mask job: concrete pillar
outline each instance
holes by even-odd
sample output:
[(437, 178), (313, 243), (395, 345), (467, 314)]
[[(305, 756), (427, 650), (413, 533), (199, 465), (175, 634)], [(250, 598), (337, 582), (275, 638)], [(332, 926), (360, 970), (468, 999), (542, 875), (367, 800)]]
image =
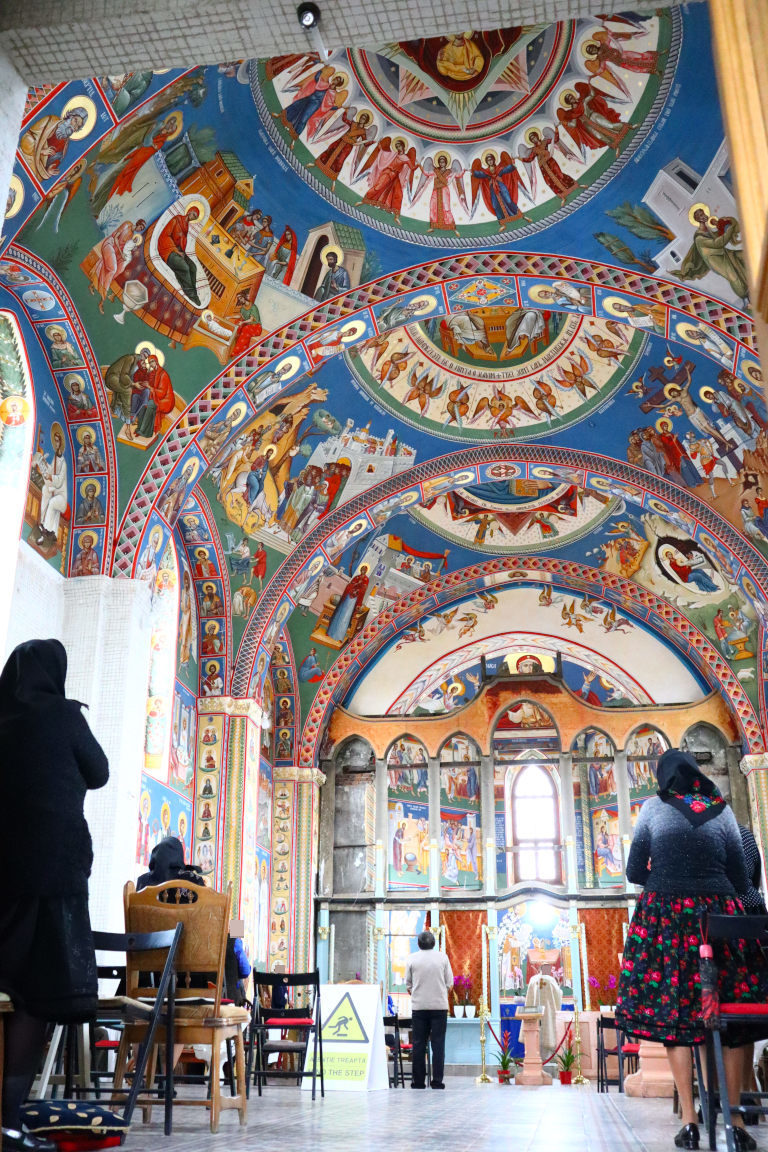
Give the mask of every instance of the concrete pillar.
[(590, 888), (595, 887), (594, 861), (592, 845), (592, 830), (591, 817), (589, 809), (589, 793), (588, 766), (585, 761), (579, 761), (578, 766), (580, 789), (580, 810), (582, 821), (584, 852), (584, 865), (585, 875), (584, 886)]
[(335, 788), (336, 766), (333, 761), (322, 761), (321, 768), (327, 780), (320, 794), (319, 842), (318, 849), (318, 879), (317, 892), (319, 897), (333, 896), (333, 868), (335, 817)]
[(725, 756), (730, 789), (730, 802), (737, 820), (741, 823), (750, 826), (751, 818), (749, 790), (746, 776), (741, 769), (741, 745), (734, 744), (727, 747), (725, 751)]
[(375, 769), (375, 873), (374, 891), (375, 896), (380, 898), (386, 896), (387, 886), (388, 864), (388, 840), (389, 836), (388, 821), (388, 779), (386, 763), (382, 758), (377, 758)]
[(573, 792), (572, 773), (572, 754), (568, 752), (560, 752), (559, 759), (560, 796), (561, 827), (564, 849), (562, 866), (565, 882), (569, 893), (576, 893), (578, 889), (578, 875), (575, 851), (576, 829), (575, 804)]
[(498, 911), (495, 905), (487, 908), (488, 938), (489, 990), (489, 1009), (493, 1020), (500, 1020), (500, 993), (499, 970), (498, 935)]

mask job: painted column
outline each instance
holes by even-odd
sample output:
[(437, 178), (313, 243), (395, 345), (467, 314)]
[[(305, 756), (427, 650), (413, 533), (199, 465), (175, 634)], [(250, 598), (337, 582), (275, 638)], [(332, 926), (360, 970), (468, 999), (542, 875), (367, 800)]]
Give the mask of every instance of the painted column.
[(428, 783), (430, 854), (430, 864), (429, 893), (430, 897), (440, 897), (441, 862), (440, 850), (441, 834), (440, 801), (440, 767), (438, 759), (430, 756), (428, 760)]
[(389, 850), (388, 839), (389, 835), (388, 822), (388, 777), (386, 764), (383, 759), (377, 757), (375, 771), (375, 877), (374, 890), (375, 896), (381, 898), (386, 895), (387, 883)]
[(487, 919), (488, 929), (487, 934), (488, 944), (489, 984), (489, 1007), (491, 1018), (495, 1021), (500, 1020), (500, 991), (499, 968), (498, 939), (498, 911), (495, 905), (487, 908)]
[(594, 861), (592, 846), (592, 826), (589, 805), (589, 792), (588, 767), (586, 761), (580, 761), (578, 766), (580, 787), (580, 806), (582, 822), (584, 849), (585, 887), (591, 888), (595, 886)]
[(626, 870), (628, 850), (632, 837), (632, 828), (629, 783), (627, 768), (627, 758), (625, 750), (616, 750), (614, 757), (614, 776), (616, 784), (619, 829), (622, 853), (622, 868), (626, 883)]
[(575, 1003), (580, 1011), (584, 1011), (584, 1004), (582, 990), (582, 981), (580, 947), (580, 934), (577, 904), (575, 900), (569, 902), (570, 944), (570, 948), (572, 975), (572, 984)]
[(568, 752), (560, 752), (559, 760), (561, 824), (563, 836), (564, 850), (563, 870), (568, 893), (578, 892), (578, 872), (576, 858), (576, 824), (572, 777), (572, 754)]
[(480, 785), (481, 821), (484, 856), (484, 890), (486, 895), (491, 896), (496, 894), (496, 859), (494, 781), (494, 764), (492, 755), (482, 755), (480, 767)]

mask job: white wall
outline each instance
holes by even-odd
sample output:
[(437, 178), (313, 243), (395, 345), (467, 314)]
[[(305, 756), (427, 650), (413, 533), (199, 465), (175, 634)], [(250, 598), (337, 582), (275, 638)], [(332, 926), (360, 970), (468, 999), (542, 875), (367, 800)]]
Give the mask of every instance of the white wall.
[(88, 794), (86, 812), (94, 844), (94, 865), (91, 881), (91, 916), (94, 926), (104, 930), (122, 930), (122, 889), (126, 880), (134, 876), (139, 795), (143, 758), (147, 692), (151, 646), (150, 588), (145, 582), (101, 577), (64, 579), (23, 541), (19, 549), (16, 579), (6, 651), (31, 638), (59, 638), (68, 651), (67, 694), (88, 704), (87, 719), (110, 762), (110, 780), (104, 789)]

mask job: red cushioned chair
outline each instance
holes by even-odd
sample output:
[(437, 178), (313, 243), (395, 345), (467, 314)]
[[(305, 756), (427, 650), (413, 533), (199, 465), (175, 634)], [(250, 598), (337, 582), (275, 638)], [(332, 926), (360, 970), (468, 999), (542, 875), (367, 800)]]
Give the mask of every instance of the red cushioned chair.
[[(729, 1026), (765, 1024), (762, 1036), (768, 1036), (768, 1004), (730, 1003), (720, 1002), (718, 1015), (713, 1018), (707, 1034), (707, 1085), (711, 1087), (705, 1089), (698, 1050), (694, 1048), (704, 1124), (708, 1128), (710, 1150), (716, 1148), (716, 1127), (717, 1112), (722, 1111), (728, 1152), (737, 1152), (731, 1122), (731, 1104), (728, 1095), (723, 1056), (722, 1036), (727, 1036)], [(739, 939), (760, 941), (764, 946), (768, 944), (768, 916), (713, 916), (708, 917), (706, 938), (710, 941)], [(768, 1115), (768, 1107), (763, 1103), (768, 1093), (750, 1092), (749, 1111)], [(712, 1088), (717, 1080), (718, 1093)], [(752, 1103), (759, 1098), (760, 1105)]]
[[(638, 1061), (639, 1045), (628, 1041), (613, 1019), (600, 1016), (597, 1021), (598, 1092), (607, 1092), (612, 1085), (617, 1086), (620, 1092), (624, 1092), (625, 1060), (628, 1072), (636, 1071)], [(608, 1056), (616, 1057), (618, 1073), (617, 1078), (610, 1078), (608, 1074)], [(608, 1038), (613, 1033), (612, 1039)]]
[[(307, 1006), (275, 1008), (262, 1006), (255, 994), (250, 1032), (248, 1082), (252, 1072), (259, 1096), (268, 1077), (294, 1078), (300, 1086), (303, 1076), (312, 1076), (312, 1100), (316, 1099), (316, 1084), (319, 1073), (321, 1097), (324, 1097), (324, 1088), (319, 971), (294, 973), (253, 972), (254, 989), (263, 986), (270, 988), (270, 1000), (274, 1000), (274, 990), (278, 985), (288, 989), (306, 988)], [(298, 1069), (291, 1069), (267, 1064), (271, 1054), (294, 1057), (298, 1062)], [(307, 1061), (310, 1038), (313, 1038), (313, 1053), (310, 1068)], [(280, 1031), (280, 1037), (276, 1039), (269, 1034), (275, 1031)]]

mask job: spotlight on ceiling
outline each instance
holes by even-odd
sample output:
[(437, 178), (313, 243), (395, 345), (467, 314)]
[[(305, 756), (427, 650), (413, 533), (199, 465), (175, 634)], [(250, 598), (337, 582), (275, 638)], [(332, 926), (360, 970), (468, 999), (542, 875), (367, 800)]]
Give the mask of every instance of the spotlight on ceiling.
[(306, 2), (299, 5), (297, 9), (297, 17), (301, 28), (305, 31), (314, 50), (319, 56), (322, 61), (327, 61), (330, 57), (331, 53), (326, 47), (322, 39), (319, 28), (321, 17), (320, 11), (316, 3)]

